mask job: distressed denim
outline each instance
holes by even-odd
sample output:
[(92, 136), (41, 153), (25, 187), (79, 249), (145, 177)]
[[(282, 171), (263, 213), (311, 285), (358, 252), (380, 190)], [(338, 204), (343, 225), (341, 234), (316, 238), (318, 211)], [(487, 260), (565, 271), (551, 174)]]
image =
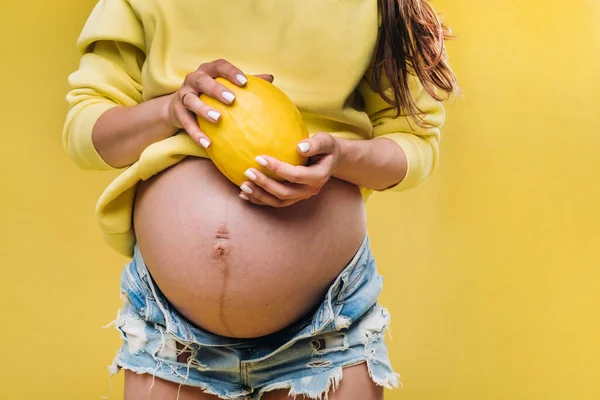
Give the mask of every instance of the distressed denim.
[[(123, 344), (109, 369), (111, 377), (123, 368), (139, 373), (146, 373), (173, 382), (202, 388), (207, 393), (223, 399), (246, 400), (259, 400), (265, 392), (277, 389), (289, 389), (289, 396), (302, 395), (312, 399), (326, 399), (330, 389), (336, 390), (342, 378), (342, 368), (366, 362), (370, 378), (377, 384), (391, 389), (402, 385), (390, 362), (384, 336), (389, 329), (390, 313), (376, 301), (382, 289), (383, 277), (378, 274), (368, 238), (366, 234), (363, 242), (351, 261), (335, 279), (322, 302), (309, 316), (277, 332), (259, 338), (239, 339), (216, 335), (194, 325), (177, 312), (160, 291), (152, 278), (136, 244), (133, 259), (124, 268), (121, 278), (121, 289), (124, 305), (113, 322), (123, 338)], [(179, 362), (181, 353), (187, 355), (187, 362)]]

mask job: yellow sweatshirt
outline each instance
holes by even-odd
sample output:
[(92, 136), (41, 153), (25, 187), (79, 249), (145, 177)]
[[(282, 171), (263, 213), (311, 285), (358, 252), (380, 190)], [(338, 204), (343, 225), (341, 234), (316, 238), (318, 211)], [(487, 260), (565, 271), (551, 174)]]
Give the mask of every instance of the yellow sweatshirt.
[[(373, 59), (381, 21), (376, 0), (259, 0), (247, 1), (191, 0), (154, 1), (142, 0), (100, 0), (86, 22), (77, 43), (81, 56), (80, 67), (69, 76), (70, 91), (67, 96), (69, 108), (63, 131), (63, 145), (70, 158), (85, 170), (107, 170), (112, 169), (99, 155), (92, 142), (92, 128), (102, 113), (115, 106), (133, 106), (147, 100), (177, 91), (188, 73), (195, 70), (203, 63), (222, 58), (231, 62), (247, 74), (269, 73), (275, 76), (274, 84), (286, 93), (301, 111), (310, 133), (329, 132), (334, 136), (352, 140), (366, 140), (376, 137), (390, 137), (402, 148), (408, 158), (408, 173), (402, 182), (386, 190), (399, 191), (417, 186), (430, 176), (438, 161), (439, 130), (445, 119), (444, 107), (427, 93), (415, 76), (411, 78), (411, 89), (419, 107), (426, 112), (425, 120), (433, 126), (424, 130), (404, 116), (395, 118), (395, 110), (370, 87), (365, 75)], [(127, 168), (105, 189), (96, 206), (96, 215), (104, 237), (109, 246), (123, 255), (132, 256), (135, 241), (132, 222), (133, 200), (138, 183), (179, 162), (187, 156), (208, 157), (206, 151), (183, 132), (148, 146), (137, 162)], [(373, 191), (361, 186), (364, 202)]]

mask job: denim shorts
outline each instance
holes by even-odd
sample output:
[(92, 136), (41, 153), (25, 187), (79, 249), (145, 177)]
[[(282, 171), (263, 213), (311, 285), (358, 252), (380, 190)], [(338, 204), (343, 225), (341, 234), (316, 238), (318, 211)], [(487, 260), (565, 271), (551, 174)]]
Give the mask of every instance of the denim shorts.
[(389, 331), (390, 313), (376, 301), (382, 289), (383, 277), (378, 274), (368, 238), (366, 234), (360, 247), (350, 262), (331, 284), (322, 303), (305, 317), (281, 330), (258, 338), (242, 339), (219, 336), (196, 326), (186, 319), (169, 303), (153, 280), (136, 244), (133, 259), (125, 267), (121, 276), (121, 293), (124, 304), (113, 323), (121, 334), (123, 344), (109, 368), (110, 377), (122, 369), (149, 374), (168, 381), (202, 388), (205, 393), (215, 395), (222, 399), (257, 400), (266, 392), (277, 389), (289, 389), (289, 396), (302, 395), (312, 399), (326, 399), (330, 389), (336, 390), (342, 378), (342, 368), (365, 362), (371, 379), (376, 384), (391, 389), (403, 384), (399, 380), (400, 375), (392, 370), (385, 341), (385, 332)]

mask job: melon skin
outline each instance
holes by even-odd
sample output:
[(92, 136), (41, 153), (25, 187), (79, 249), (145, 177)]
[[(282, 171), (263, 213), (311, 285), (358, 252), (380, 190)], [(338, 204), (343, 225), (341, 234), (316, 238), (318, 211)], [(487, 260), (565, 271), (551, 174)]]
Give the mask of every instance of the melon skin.
[(310, 136), (300, 112), (287, 95), (270, 83), (258, 77), (247, 76), (248, 81), (244, 87), (237, 86), (225, 79), (219, 77), (215, 80), (230, 90), (237, 96), (232, 104), (226, 105), (204, 94), (200, 94), (200, 99), (206, 104), (221, 113), (219, 122), (211, 123), (198, 116), (198, 121), (202, 131), (209, 137), (211, 144), (207, 150), (208, 154), (215, 165), (230, 181), (239, 186), (248, 179), (243, 173), (251, 167), (280, 182), (285, 180), (257, 163), (256, 156), (267, 155), (292, 165), (307, 165), (308, 158), (299, 155), (296, 145)]

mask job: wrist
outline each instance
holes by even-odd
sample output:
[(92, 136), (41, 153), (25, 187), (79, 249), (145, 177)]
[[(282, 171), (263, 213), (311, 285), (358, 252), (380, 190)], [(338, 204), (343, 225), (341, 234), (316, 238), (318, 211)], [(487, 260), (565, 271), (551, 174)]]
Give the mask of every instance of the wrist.
[(363, 157), (364, 147), (356, 145), (358, 141), (339, 138), (335, 138), (339, 149), (339, 160), (331, 176), (342, 179), (346, 174), (345, 172), (354, 165), (356, 165)]
[(159, 117), (161, 121), (166, 125), (174, 129), (179, 129), (176, 122), (175, 116), (172, 111), (173, 107), (172, 106), (172, 102), (176, 93), (171, 94), (160, 97), (157, 99), (160, 103), (160, 110)]

